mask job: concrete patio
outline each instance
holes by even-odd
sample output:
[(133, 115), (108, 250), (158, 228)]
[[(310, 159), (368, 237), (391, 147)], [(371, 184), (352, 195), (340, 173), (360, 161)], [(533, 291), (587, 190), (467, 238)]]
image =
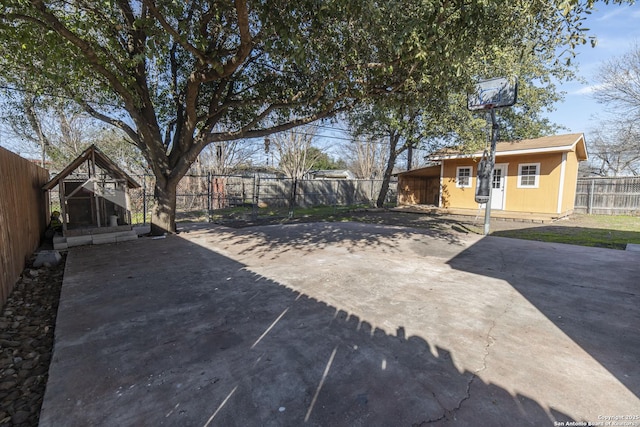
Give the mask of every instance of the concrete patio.
[(457, 231), (434, 231), (353, 223), (316, 223), (234, 229), (205, 224), (187, 226), (179, 235), (73, 249), (69, 251), (57, 322), (55, 345), (40, 426), (402, 426), (551, 425), (572, 420), (604, 425), (610, 416), (640, 416), (640, 253), (472, 235)]

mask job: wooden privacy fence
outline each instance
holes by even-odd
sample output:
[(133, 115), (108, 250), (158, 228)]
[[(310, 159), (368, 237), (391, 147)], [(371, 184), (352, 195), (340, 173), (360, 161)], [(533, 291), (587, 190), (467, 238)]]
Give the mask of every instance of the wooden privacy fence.
[(576, 198), (574, 210), (578, 213), (614, 215), (640, 215), (640, 177), (599, 177), (597, 178), (579, 178), (577, 184)]
[[(274, 208), (291, 207), (311, 207), (323, 205), (343, 206), (361, 204), (371, 204), (375, 202), (382, 184), (381, 180), (362, 179), (354, 180), (345, 179), (339, 180), (307, 179), (299, 180), (254, 174), (250, 175), (186, 175), (177, 187), (177, 212), (204, 211), (212, 212), (220, 209), (235, 208), (244, 208), (255, 211), (255, 207), (262, 206)], [(142, 188), (130, 191), (132, 218), (134, 223), (148, 222), (153, 190), (153, 177), (147, 175), (134, 177), (142, 184)], [(396, 182), (390, 184), (387, 201), (396, 202)]]
[(25, 264), (25, 261), (39, 245), (41, 237), (47, 225), (47, 210), (48, 206), (45, 192), (40, 189), (49, 180), (49, 172), (33, 163), (5, 149), (0, 146), (0, 298), (0, 303), (4, 305)]

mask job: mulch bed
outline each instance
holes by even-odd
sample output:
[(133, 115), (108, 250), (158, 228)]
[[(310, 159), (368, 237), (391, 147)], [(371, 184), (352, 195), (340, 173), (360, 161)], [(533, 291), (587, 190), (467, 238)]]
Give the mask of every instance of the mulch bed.
[(53, 347), (55, 322), (63, 278), (65, 255), (57, 266), (33, 267), (33, 258), (23, 271), (2, 309), (0, 316), (0, 426), (38, 426), (40, 410), (43, 401)]

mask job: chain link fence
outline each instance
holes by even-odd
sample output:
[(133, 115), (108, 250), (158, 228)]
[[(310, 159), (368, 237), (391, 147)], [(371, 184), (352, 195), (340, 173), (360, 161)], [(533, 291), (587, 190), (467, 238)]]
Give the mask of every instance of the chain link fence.
[[(177, 221), (210, 221), (227, 218), (240, 218), (282, 215), (293, 216), (298, 208), (302, 209), (323, 206), (331, 206), (374, 205), (382, 184), (382, 180), (300, 180), (256, 174), (252, 175), (186, 175), (177, 187), (176, 208)], [(141, 188), (130, 191), (130, 204), (132, 223), (137, 224), (149, 223), (151, 219), (151, 209), (153, 202), (154, 177), (150, 175), (132, 177), (141, 184)], [(386, 203), (396, 203), (396, 182), (391, 182)]]
[[(262, 216), (295, 215), (296, 209), (312, 208), (322, 206), (374, 206), (383, 180), (298, 180), (262, 175), (186, 175), (177, 187), (177, 221), (212, 221), (228, 218), (258, 218)], [(625, 215), (638, 215), (640, 211), (640, 178), (635, 177), (619, 178), (582, 178), (578, 179), (575, 206), (576, 213)], [(142, 187), (129, 191), (131, 219), (132, 224), (145, 224), (151, 222), (151, 208), (153, 204), (154, 177), (150, 175), (132, 176)], [(50, 212), (61, 211), (57, 187), (50, 191)], [(396, 204), (397, 182), (391, 181), (385, 204)]]

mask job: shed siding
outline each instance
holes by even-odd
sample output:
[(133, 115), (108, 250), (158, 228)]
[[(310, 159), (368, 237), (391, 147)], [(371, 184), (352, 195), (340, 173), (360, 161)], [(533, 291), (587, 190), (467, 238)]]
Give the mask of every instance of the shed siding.
[[(456, 208), (477, 209), (478, 205), (475, 201), (475, 195), (477, 168), (477, 162), (472, 159), (455, 159), (443, 161), (443, 173), (441, 199), (441, 207), (446, 208)], [(457, 168), (466, 166), (471, 167), (471, 186), (467, 188), (458, 188), (456, 185), (456, 178)]]
[[(562, 153), (550, 153), (548, 154), (513, 156), (504, 157), (496, 162), (509, 162), (509, 167), (507, 181), (507, 196), (505, 206), (505, 210), (524, 212), (551, 213), (557, 213), (558, 199), (559, 195), (562, 157)], [(518, 173), (520, 164), (530, 164), (533, 163), (540, 163), (540, 168), (539, 183), (538, 188), (518, 188)]]
[[(504, 210), (519, 212), (546, 213), (557, 214), (560, 185), (562, 158), (562, 153), (544, 153), (532, 155), (497, 156), (496, 163), (504, 163), (508, 164), (506, 187), (506, 197)], [(475, 194), (477, 167), (477, 159), (452, 159), (443, 161), (442, 198), (442, 207), (447, 208), (478, 209), (479, 205), (475, 201)], [(565, 167), (565, 178), (568, 178), (562, 196), (562, 207), (564, 211), (572, 209), (572, 200), (575, 196), (575, 187), (577, 176), (577, 159), (574, 151), (567, 156), (567, 163)], [(540, 163), (539, 188), (518, 188), (518, 182), (519, 164), (530, 164), (533, 163)], [(472, 183), (471, 188), (456, 188), (456, 173), (457, 167), (472, 166)]]
[(574, 209), (577, 186), (577, 184), (579, 163), (576, 151), (567, 152), (567, 160), (565, 168), (565, 179), (562, 206), (562, 213), (572, 213)]
[(439, 188), (439, 177), (404, 176), (400, 175), (398, 183), (398, 205), (437, 204)]

